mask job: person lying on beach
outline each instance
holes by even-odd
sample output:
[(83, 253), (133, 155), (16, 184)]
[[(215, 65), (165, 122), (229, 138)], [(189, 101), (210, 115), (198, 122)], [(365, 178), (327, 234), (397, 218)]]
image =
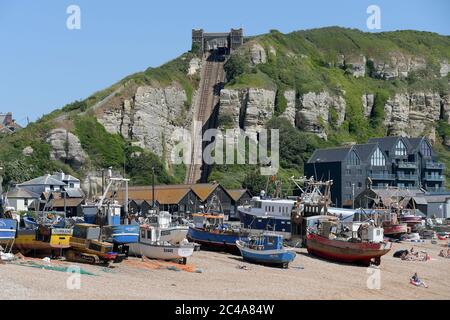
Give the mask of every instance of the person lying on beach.
[(428, 288), (428, 286), (420, 279), (419, 278), (417, 274), (417, 271), (410, 279), (410, 283), (416, 286), (422, 286), (426, 288)]

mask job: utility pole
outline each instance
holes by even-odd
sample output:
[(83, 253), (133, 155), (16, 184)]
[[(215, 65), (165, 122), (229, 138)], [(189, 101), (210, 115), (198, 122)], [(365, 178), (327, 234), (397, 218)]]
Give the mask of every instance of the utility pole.
[(155, 169), (156, 168), (152, 167), (152, 209), (155, 209)]
[(352, 183), (352, 209), (356, 208), (355, 207), (354, 205), (355, 203), (355, 183)]

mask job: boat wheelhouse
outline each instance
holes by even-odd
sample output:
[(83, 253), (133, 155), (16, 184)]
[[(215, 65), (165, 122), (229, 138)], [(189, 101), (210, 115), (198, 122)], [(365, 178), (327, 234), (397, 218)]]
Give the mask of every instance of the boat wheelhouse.
[(251, 205), (238, 207), (238, 210), (242, 228), (250, 232), (259, 232), (262, 230), (266, 230), (275, 232), (281, 235), (286, 239), (289, 239), (291, 235), (291, 214), (297, 203), (295, 200), (285, 199), (274, 199), (263, 197), (253, 197), (250, 204)]

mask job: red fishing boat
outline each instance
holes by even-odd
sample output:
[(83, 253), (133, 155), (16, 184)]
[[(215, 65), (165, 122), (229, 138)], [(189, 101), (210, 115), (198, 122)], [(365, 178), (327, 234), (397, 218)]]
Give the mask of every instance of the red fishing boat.
[(306, 244), (308, 252), (328, 260), (367, 265), (373, 264), (378, 265), (381, 263), (381, 257), (390, 251), (392, 244), (383, 240), (383, 228), (377, 227), (370, 223), (355, 223), (347, 225), (333, 221), (321, 222), (316, 231), (312, 230), (308, 231)]
[(408, 233), (408, 225), (405, 223), (399, 223), (398, 220), (397, 214), (394, 212), (384, 212), (381, 216), (382, 222), (382, 226), (384, 230), (384, 235), (390, 237), (395, 238), (399, 238), (403, 235)]

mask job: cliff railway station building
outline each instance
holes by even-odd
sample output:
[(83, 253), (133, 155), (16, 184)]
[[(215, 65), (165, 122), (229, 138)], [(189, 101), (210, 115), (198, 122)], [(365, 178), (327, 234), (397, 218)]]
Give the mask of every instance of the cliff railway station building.
[(444, 164), (439, 162), (427, 138), (384, 137), (371, 139), (365, 144), (357, 144), (338, 148), (322, 149), (316, 150), (305, 165), (304, 170), (307, 177), (314, 177), (320, 180), (333, 179), (333, 184), (331, 190), (332, 201), (336, 206), (350, 208), (358, 206), (366, 207), (372, 205), (361, 199), (372, 198), (388, 189), (406, 190), (412, 198), (411, 205), (417, 205), (424, 214), (445, 217), (450, 217), (450, 193), (445, 190)]

